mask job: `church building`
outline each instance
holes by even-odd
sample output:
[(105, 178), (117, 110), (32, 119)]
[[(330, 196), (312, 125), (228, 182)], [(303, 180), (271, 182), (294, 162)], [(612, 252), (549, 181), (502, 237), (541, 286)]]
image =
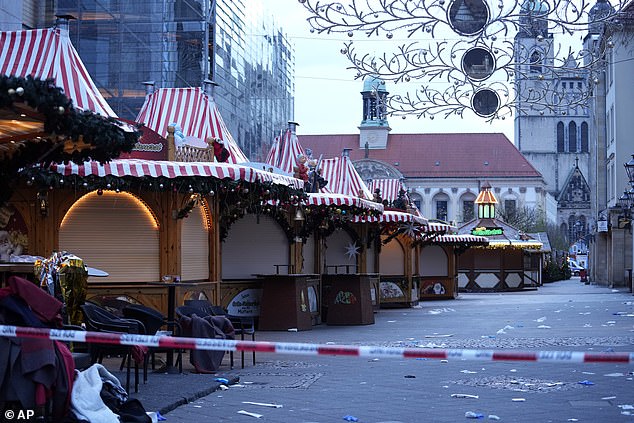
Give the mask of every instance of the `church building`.
[(358, 133), (348, 134), (298, 135), (303, 147), (312, 149), (315, 158), (321, 155), (325, 158), (348, 154), (358, 172), (366, 182), (378, 179), (401, 179), (415, 204), (426, 218), (437, 219), (459, 225), (475, 218), (475, 200), (484, 182), (489, 182), (505, 213), (511, 215), (525, 208), (538, 210), (544, 214), (544, 218), (552, 221), (556, 218), (554, 200), (546, 190), (547, 185), (541, 173), (524, 157), (503, 133), (446, 133), (392, 134), (381, 99), (388, 95), (385, 82), (375, 78), (365, 78), (360, 107), (362, 118)]

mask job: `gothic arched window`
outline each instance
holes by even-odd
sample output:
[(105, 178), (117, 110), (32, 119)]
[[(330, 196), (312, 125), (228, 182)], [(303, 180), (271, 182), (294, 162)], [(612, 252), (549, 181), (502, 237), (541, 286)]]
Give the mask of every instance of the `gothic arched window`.
[(562, 122), (558, 122), (557, 127), (557, 152), (563, 152), (565, 151), (564, 142), (564, 123)]
[(569, 123), (568, 144), (568, 152), (576, 152), (577, 150), (577, 126), (575, 122), (574, 121)]
[(589, 152), (588, 145), (588, 125), (586, 122), (582, 122), (581, 127), (581, 152), (585, 153)]
[(574, 215), (570, 215), (572, 216), (569, 216), (567, 228), (568, 228), (568, 237), (569, 243), (573, 243), (576, 239), (575, 234), (575, 228), (576, 218)]

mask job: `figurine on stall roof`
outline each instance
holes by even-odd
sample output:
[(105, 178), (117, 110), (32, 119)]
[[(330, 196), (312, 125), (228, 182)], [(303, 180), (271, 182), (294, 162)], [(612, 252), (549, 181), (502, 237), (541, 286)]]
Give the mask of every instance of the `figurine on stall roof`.
[(295, 178), (303, 180), (304, 182), (308, 182), (308, 173), (309, 169), (306, 163), (308, 159), (304, 154), (297, 154), (296, 165), (293, 169)]
[(211, 137), (207, 137), (207, 143), (213, 147), (214, 156), (217, 162), (221, 162), (223, 163), (228, 161), (230, 154), (228, 150), (224, 145), (224, 143), (222, 139)]
[(378, 203), (382, 203), (382, 198), (380, 194), (381, 190), (378, 188), (376, 188), (374, 192), (373, 199), (373, 201)]
[(313, 157), (313, 153), (311, 149), (307, 148), (305, 151), (306, 159), (307, 157), (307, 161), (306, 163), (309, 168), (309, 170), (314, 170), (317, 165), (317, 160)]

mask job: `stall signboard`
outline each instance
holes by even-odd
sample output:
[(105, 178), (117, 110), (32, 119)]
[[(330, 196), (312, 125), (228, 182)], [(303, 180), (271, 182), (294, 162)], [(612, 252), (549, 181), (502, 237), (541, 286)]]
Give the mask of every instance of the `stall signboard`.
[(502, 235), (503, 233), (503, 228), (495, 227), (477, 227), (473, 229), (472, 229), (471, 233), (472, 235), (481, 236), (491, 236)]
[(262, 289), (249, 288), (239, 292), (229, 303), (227, 309), (229, 315), (243, 317), (256, 317), (260, 315), (260, 308), (262, 293)]

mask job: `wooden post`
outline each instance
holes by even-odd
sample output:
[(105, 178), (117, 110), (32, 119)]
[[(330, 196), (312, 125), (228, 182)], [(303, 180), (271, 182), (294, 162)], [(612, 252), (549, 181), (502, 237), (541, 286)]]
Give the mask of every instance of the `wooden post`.
[(169, 126), (168, 125), (167, 130), (168, 133), (166, 138), (167, 142), (167, 160), (170, 161), (174, 161), (176, 156), (176, 149), (174, 136), (175, 128), (174, 126)]

